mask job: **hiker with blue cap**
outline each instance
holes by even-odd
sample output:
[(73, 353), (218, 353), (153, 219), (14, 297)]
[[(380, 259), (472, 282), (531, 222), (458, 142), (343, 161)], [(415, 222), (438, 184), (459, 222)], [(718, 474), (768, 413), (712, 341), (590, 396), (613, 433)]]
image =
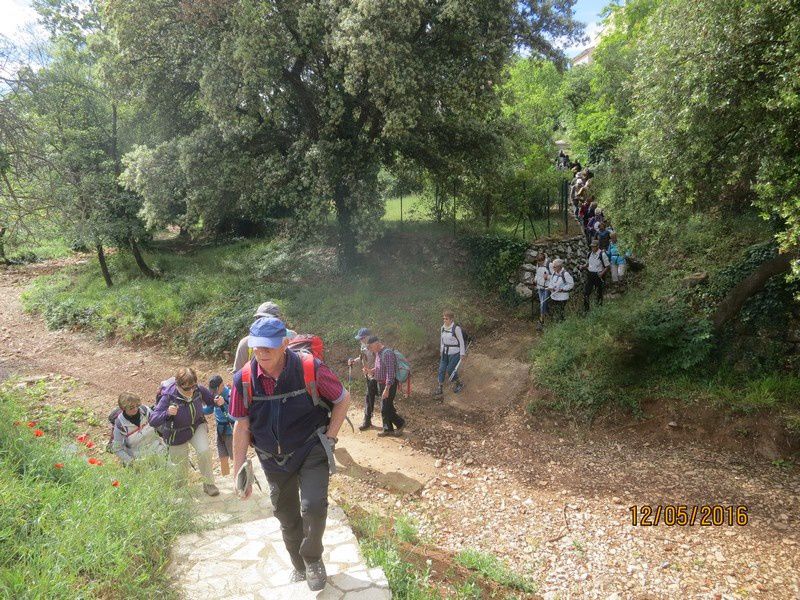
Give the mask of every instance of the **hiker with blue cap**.
[(360, 328), (354, 338), (361, 343), (360, 353), (359, 357), (348, 359), (348, 366), (352, 367), (356, 362), (360, 362), (366, 382), (366, 389), (364, 403), (364, 418), (363, 423), (359, 426), (359, 430), (364, 431), (370, 429), (372, 425), (371, 420), (374, 410), (375, 400), (379, 392), (378, 387), (378, 383), (373, 375), (375, 364), (375, 355), (370, 349), (367, 342), (369, 338), (373, 335), (370, 329), (366, 328)]
[[(322, 537), (326, 527), (329, 477), (336, 471), (333, 452), (339, 430), (345, 419), (351, 397), (337, 377), (325, 364), (310, 353), (290, 350), (284, 323), (276, 317), (261, 317), (251, 325), (247, 345), (253, 349), (253, 358), (234, 374), (229, 413), (235, 421), (233, 439), (234, 473), (238, 474), (246, 462), (248, 447), (252, 443), (266, 475), (275, 517), (280, 521), (283, 540), (294, 568), (290, 582), (306, 581), (311, 591), (318, 591), (325, 587), (327, 575), (322, 558)], [(253, 493), (251, 482), (241, 490), (240, 497), (245, 500)]]

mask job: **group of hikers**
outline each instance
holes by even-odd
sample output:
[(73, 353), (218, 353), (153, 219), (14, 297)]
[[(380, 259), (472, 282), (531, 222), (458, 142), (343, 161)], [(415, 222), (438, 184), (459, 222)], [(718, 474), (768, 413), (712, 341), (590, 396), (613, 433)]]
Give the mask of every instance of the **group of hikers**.
[[(592, 293), (596, 294), (596, 303), (602, 306), (607, 274), (610, 270), (612, 282), (618, 284), (624, 280), (627, 260), (619, 248), (617, 233), (598, 205), (592, 190), (593, 173), (587, 168), (583, 170), (579, 163), (569, 163), (569, 156), (560, 151), (557, 164), (571, 167), (573, 177), (569, 185), (569, 200), (573, 208), (574, 217), (581, 226), (587, 243), (587, 261), (583, 295), (584, 311), (589, 312)], [(534, 313), (538, 312), (537, 329), (541, 330), (544, 326), (546, 316), (551, 315), (554, 320), (563, 320), (566, 306), (575, 283), (573, 276), (566, 269), (562, 258), (551, 260), (543, 253), (536, 256), (536, 271), (534, 279), (538, 293), (534, 298)], [(538, 299), (538, 311), (535, 307)]]
[[(232, 385), (226, 385), (221, 375), (213, 375), (206, 385), (199, 384), (195, 369), (183, 366), (174, 376), (160, 384), (155, 405), (149, 408), (139, 397), (128, 393), (120, 394), (117, 408), (108, 418), (113, 424), (109, 449), (126, 465), (145, 455), (166, 455), (169, 463), (176, 471), (178, 484), (184, 486), (189, 467), (189, 445), (195, 449), (204, 494), (219, 496), (214, 474), (205, 415), (215, 414), (216, 442), (222, 476), (234, 475), (237, 494), (244, 501), (251, 495), (254, 478), (247, 450), (252, 446), (266, 476), (275, 517), (279, 520), (284, 543), (293, 567), (289, 582), (305, 581), (312, 592), (324, 589), (327, 580), (322, 541), (327, 516), (329, 476), (335, 472), (334, 449), (350, 403), (350, 391), (323, 361), (321, 339), (287, 329), (277, 304), (267, 301), (258, 307), (247, 335), (239, 343), (234, 360)], [(359, 356), (347, 360), (349, 369), (359, 363), (365, 380), (364, 416), (360, 431), (370, 430), (376, 400), (380, 397), (381, 429), (377, 436), (400, 436), (407, 420), (398, 414), (394, 402), (400, 384), (410, 378), (410, 368), (401, 353), (389, 347), (368, 328), (360, 328), (354, 337), (360, 344)], [(435, 398), (443, 398), (445, 381), (452, 382), (454, 394), (464, 389), (458, 372), (469, 348), (469, 337), (455, 320), (453, 312), (446, 310), (440, 330), (440, 358)]]

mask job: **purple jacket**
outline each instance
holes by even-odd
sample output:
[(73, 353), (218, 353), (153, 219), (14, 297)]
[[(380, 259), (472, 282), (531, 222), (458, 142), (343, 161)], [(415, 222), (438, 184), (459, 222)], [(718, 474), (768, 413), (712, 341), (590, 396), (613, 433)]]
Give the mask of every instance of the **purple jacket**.
[[(206, 422), (202, 405), (214, 406), (213, 395), (209, 389), (201, 385), (196, 389), (191, 400), (184, 399), (178, 392), (176, 383), (172, 381), (167, 385), (150, 417), (150, 425), (156, 428), (161, 428), (165, 442), (170, 446), (184, 444), (192, 438), (197, 427)], [(178, 404), (178, 413), (173, 416), (167, 414), (167, 410), (172, 403)]]

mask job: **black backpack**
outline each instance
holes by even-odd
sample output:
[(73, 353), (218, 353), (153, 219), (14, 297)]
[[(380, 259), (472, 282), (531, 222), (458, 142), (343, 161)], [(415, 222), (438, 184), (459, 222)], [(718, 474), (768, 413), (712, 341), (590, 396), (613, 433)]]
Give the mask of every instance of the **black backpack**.
[[(455, 322), (453, 328), (453, 334), (455, 335), (455, 327), (461, 328), (463, 340), (464, 340), (465, 348), (467, 348), (473, 340), (473, 339), (463, 327), (459, 322)], [(443, 333), (445, 329), (443, 325), (440, 332)]]

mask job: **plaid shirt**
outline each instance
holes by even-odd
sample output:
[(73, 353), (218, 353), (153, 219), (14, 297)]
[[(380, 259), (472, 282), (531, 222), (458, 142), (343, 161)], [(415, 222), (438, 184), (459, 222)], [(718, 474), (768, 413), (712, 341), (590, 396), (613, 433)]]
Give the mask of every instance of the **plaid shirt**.
[(396, 378), (397, 363), (394, 351), (386, 346), (375, 355), (375, 366), (374, 377), (377, 382), (388, 387), (392, 385)]

